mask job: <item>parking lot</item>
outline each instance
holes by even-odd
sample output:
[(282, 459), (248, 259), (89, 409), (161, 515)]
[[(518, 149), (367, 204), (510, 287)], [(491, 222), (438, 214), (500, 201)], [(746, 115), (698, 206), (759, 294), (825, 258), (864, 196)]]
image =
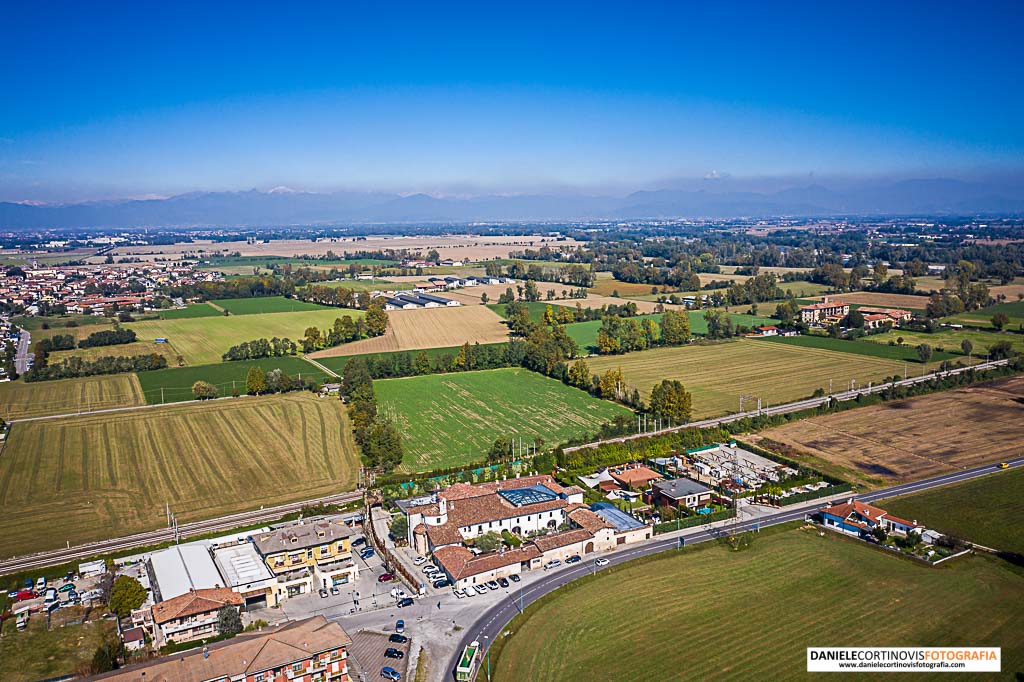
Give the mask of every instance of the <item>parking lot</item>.
[[(355, 664), (350, 667), (364, 672), (366, 680), (380, 679), (382, 667), (390, 667), (400, 673), (402, 681), (407, 678), (408, 655), (410, 648), (410, 642), (402, 643), (389, 642), (390, 633), (367, 630), (350, 633), (353, 642), (350, 649), (350, 656), (355, 659)], [(388, 658), (384, 655), (387, 648), (395, 648), (403, 653), (403, 658), (399, 659)], [(360, 679), (353, 674), (353, 679)]]

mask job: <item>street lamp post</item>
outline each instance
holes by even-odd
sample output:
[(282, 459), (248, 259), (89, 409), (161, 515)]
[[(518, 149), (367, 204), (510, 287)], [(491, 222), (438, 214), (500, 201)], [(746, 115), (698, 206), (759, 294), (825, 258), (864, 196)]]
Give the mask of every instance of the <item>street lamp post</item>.
[(488, 643), (489, 637), (486, 635), (484, 635), (485, 643), (485, 647), (487, 651), (487, 678), (489, 682), (491, 678), (490, 671), (490, 655), (489, 657), (490, 652), (489, 641)]

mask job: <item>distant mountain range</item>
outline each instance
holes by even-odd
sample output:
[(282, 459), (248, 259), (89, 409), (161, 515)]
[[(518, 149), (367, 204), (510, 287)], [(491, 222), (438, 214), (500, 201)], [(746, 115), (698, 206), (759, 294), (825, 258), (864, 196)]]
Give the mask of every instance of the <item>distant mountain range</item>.
[(197, 192), (160, 199), (110, 201), (67, 204), (29, 204), (0, 202), (0, 229), (97, 227), (120, 228), (138, 227), (269, 226), (364, 223), (414, 223), (437, 222), (610, 220), (679, 218), (814, 217), (849, 215), (927, 215), (1024, 214), (1024, 199), (1019, 191), (996, 191), (986, 184), (943, 179), (929, 179), (867, 184), (851, 189), (836, 190), (817, 184), (764, 193), (737, 190), (713, 183), (699, 189), (640, 191), (623, 197), (563, 195), (493, 195), (453, 199), (420, 194), (407, 195), (367, 192), (318, 193), (290, 191)]

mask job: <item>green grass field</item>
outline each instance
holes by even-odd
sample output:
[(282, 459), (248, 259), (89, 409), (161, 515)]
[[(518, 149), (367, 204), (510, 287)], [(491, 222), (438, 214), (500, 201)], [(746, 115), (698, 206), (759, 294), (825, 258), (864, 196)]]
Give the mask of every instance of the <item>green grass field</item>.
[(172, 367), (165, 369), (136, 373), (146, 404), (170, 403), (193, 400), (192, 385), (197, 381), (205, 381), (217, 386), (221, 396), (231, 395), (234, 387), (244, 395), (246, 378), (250, 367), (259, 366), (266, 372), (278, 369), (293, 377), (314, 376), (320, 383), (333, 379), (314, 365), (295, 355), (253, 360), (225, 362), (185, 367)]
[(545, 597), (511, 622), (491, 653), (493, 680), (598, 681), (632, 679), (782, 680), (813, 679), (805, 670), (808, 646), (1001, 646), (1004, 678), (1024, 667), (1024, 611), (1018, 607), (1024, 598), (1024, 574), (1007, 563), (990, 557), (963, 557), (938, 570), (890, 555), (834, 533), (819, 534), (789, 526), (763, 531), (746, 551), (734, 552), (717, 545), (684, 550), (601, 570), (596, 577), (585, 577)]
[(209, 317), (190, 319), (142, 321), (123, 325), (136, 331), (140, 340), (151, 340), (158, 337), (166, 338), (189, 365), (200, 365), (220, 362), (223, 354), (230, 347), (246, 341), (262, 338), (286, 337), (298, 342), (307, 327), (316, 326), (323, 330), (333, 325), (335, 319), (348, 315), (354, 318), (364, 315), (363, 311), (346, 309), (317, 307), (318, 309), (299, 312), (287, 312)]
[(223, 313), (204, 303), (189, 305), (181, 309), (173, 309), (161, 310), (159, 314), (160, 319), (170, 320), (173, 319), (186, 319), (193, 318), (223, 316)]
[(898, 329), (882, 334), (867, 336), (860, 341), (885, 345), (902, 337), (906, 346), (915, 347), (923, 343), (931, 345), (933, 349), (947, 352), (960, 353), (962, 340), (970, 340), (973, 345), (972, 356), (983, 358), (990, 347), (1001, 341), (1009, 341), (1016, 352), (1024, 352), (1024, 334), (989, 331), (974, 329), (952, 329), (944, 328), (932, 334)]
[[(602, 323), (599, 319), (585, 322), (573, 323), (565, 325), (566, 333), (576, 342), (580, 349), (584, 353), (597, 351), (597, 337)], [(729, 313), (734, 325), (741, 325), (752, 328), (757, 326), (774, 324), (778, 321), (769, 318), (737, 313)], [(688, 315), (692, 334), (700, 336), (707, 334), (708, 328), (703, 311), (688, 311)], [(660, 323), (661, 313), (654, 313), (645, 315), (638, 315), (631, 319), (641, 320), (647, 318)]]
[(76, 412), (117, 407), (125, 407), (144, 404), (141, 388), (135, 374), (119, 374), (27, 383), (21, 380), (0, 383), (0, 416), (5, 420)]
[(4, 557), (102, 539), (163, 527), (166, 522), (164, 506), (168, 502), (181, 523), (353, 489), (358, 461), (345, 408), (337, 399), (318, 398), (306, 392), (278, 396), (250, 397), (45, 421), (13, 424), (0, 461), (0, 556)]
[(310, 267), (323, 266), (342, 268), (351, 264), (364, 265), (378, 265), (385, 266), (397, 264), (397, 261), (367, 258), (357, 259), (307, 259), (294, 257), (270, 255), (266, 256), (236, 256), (214, 257), (205, 260), (210, 261), (200, 263), (199, 268), (204, 269), (217, 269), (224, 266), (233, 267), (245, 266), (258, 267), (269, 265), (292, 265), (298, 267), (306, 266)]
[(613, 403), (596, 399), (584, 392), (564, 385), (560, 382), (523, 369), (492, 370), (375, 381), (374, 386), (381, 414), (393, 417), (402, 431), (406, 453), (403, 468), (408, 471), (428, 470), (481, 461), (496, 438), (500, 436), (521, 438), (525, 444), (540, 436), (549, 447), (574, 436), (588, 435), (618, 415), (629, 415), (630, 411)]
[[(767, 337), (761, 340), (768, 342), (808, 348), (816, 348), (903, 361), (921, 363), (921, 359), (915, 346), (908, 345), (900, 346), (892, 346), (880, 343), (869, 343), (862, 340), (847, 340), (820, 336), (803, 335), (794, 337)], [(948, 352), (933, 352), (929, 362), (940, 362), (944, 360), (965, 359), (962, 354), (955, 355)]]
[(327, 306), (279, 296), (264, 297), (229, 299), (220, 299), (209, 301), (214, 305), (227, 311), (232, 315), (244, 315), (307, 311), (316, 310), (325, 310)]
[(343, 288), (350, 289), (354, 291), (397, 290), (410, 290), (414, 288), (414, 285), (406, 282), (395, 282), (383, 279), (363, 280), (351, 280), (348, 279), (314, 283), (317, 286), (323, 286), (335, 288)]
[(1024, 507), (1019, 499), (1024, 488), (1024, 469), (1016, 468), (955, 485), (903, 497), (880, 501), (878, 505), (894, 515), (909, 519), (915, 519), (929, 527), (992, 548), (1024, 555)]
[[(638, 389), (645, 400), (649, 397), (652, 386), (664, 378), (680, 380), (693, 395), (694, 419), (717, 416), (738, 411), (740, 395), (753, 395), (772, 405), (808, 397), (818, 388), (828, 389), (830, 377), (837, 391), (848, 387), (852, 377), (861, 385), (903, 372), (905, 363), (886, 359), (813, 348), (803, 348), (748, 339), (742, 339), (723, 343), (661, 348), (615, 356), (603, 356), (586, 360), (593, 374), (621, 367), (629, 387)], [(924, 369), (917, 364), (917, 373)]]
[[(110, 325), (112, 320), (103, 316), (83, 315), (68, 315), (66, 316), (49, 316), (45, 317), (31, 316), (21, 316), (12, 318), (12, 322), (18, 326), (31, 332), (43, 329), (43, 325), (47, 325), (52, 330), (60, 330), (53, 333), (70, 333), (62, 330), (68, 329), (68, 323), (73, 322), (78, 326), (101, 325)], [(71, 326), (70, 330), (75, 329)]]
[(994, 305), (978, 310), (966, 312), (947, 318), (943, 318), (943, 321), (986, 327), (991, 327), (991, 318), (998, 313), (1006, 314), (1011, 322), (1004, 328), (1018, 330), (1024, 323), (1024, 301), (1013, 301)]
[[(525, 302), (523, 303), (529, 311), (530, 319), (536, 322), (541, 322), (546, 309), (550, 305), (552, 306), (554, 314), (558, 312), (559, 308), (547, 302)], [(504, 319), (508, 319), (506, 308), (506, 304), (488, 304), (487, 307)], [(622, 302), (627, 304), (627, 301)]]
[(56, 678), (65, 675), (74, 675), (78, 666), (91, 660), (97, 649), (106, 642), (116, 643), (116, 625), (113, 620), (94, 619), (82, 624), (58, 627), (55, 621), (51, 629), (47, 627), (47, 617), (43, 614), (36, 614), (30, 618), (27, 628), (19, 633), (14, 617), (3, 622), (3, 635), (0, 639), (0, 678), (7, 682), (33, 682), (37, 680)]

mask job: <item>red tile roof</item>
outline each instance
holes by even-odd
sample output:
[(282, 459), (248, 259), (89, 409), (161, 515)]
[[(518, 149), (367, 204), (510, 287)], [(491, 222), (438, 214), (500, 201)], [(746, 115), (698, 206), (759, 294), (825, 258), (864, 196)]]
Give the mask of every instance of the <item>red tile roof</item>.
[(226, 605), (239, 605), (243, 604), (243, 598), (237, 593), (228, 588), (210, 588), (194, 590), (157, 604), (152, 607), (154, 622), (161, 624), (169, 621), (218, 610)]

